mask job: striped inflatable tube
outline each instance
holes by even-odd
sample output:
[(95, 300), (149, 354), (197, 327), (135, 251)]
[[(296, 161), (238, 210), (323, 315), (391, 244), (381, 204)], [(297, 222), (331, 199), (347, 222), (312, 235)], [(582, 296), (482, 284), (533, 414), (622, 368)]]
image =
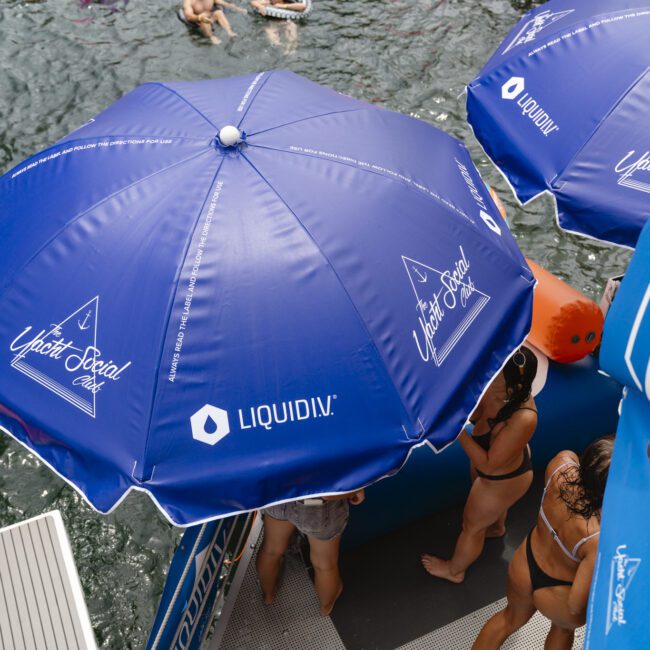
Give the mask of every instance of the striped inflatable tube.
[(301, 12), (285, 9), (277, 8), (272, 5), (265, 7), (265, 16), (289, 20), (299, 20), (304, 18), (312, 11), (312, 0), (301, 0), (301, 2), (305, 4), (305, 10)]

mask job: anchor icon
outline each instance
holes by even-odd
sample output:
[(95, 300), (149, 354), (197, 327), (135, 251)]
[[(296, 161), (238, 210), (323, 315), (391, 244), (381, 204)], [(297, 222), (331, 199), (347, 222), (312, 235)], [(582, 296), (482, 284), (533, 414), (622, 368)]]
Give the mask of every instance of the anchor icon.
[(413, 271), (418, 275), (420, 279), (419, 281), (422, 283), (426, 282), (428, 277), (426, 273), (423, 275), (414, 265), (413, 267)]
[(81, 330), (84, 330), (89, 328), (90, 326), (86, 324), (89, 318), (92, 314), (92, 310), (89, 310), (86, 315), (84, 320), (83, 323), (82, 323), (78, 321), (78, 324)]

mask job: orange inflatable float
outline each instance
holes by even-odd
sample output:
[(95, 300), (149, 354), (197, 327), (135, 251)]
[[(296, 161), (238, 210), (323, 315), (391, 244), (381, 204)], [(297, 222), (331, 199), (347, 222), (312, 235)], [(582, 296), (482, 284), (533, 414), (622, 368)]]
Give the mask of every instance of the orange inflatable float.
[[(603, 313), (596, 303), (533, 261), (526, 259), (537, 281), (533, 303), (532, 325), (528, 340), (531, 344), (549, 358), (557, 362), (566, 363), (578, 361), (594, 351), (601, 341), (604, 321)], [(486, 182), (489, 193), (502, 217), (507, 222), (505, 206), (495, 190)]]
[(490, 195), (498, 209), (499, 212), (504, 220), (508, 221), (507, 220), (506, 210), (504, 205), (497, 193), (490, 185), (486, 183), (486, 185), (489, 191)]
[(534, 294), (532, 326), (529, 338), (530, 342), (550, 358), (561, 363), (573, 362), (583, 358), (594, 350), (601, 342), (604, 319), (602, 312), (596, 303), (531, 260), (527, 261), (538, 283)]

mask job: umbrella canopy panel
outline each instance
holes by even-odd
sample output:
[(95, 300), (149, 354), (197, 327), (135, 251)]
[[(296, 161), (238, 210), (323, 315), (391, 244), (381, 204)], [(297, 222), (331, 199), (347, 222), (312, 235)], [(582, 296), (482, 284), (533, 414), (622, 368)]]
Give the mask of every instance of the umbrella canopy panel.
[(650, 589), (650, 576), (644, 568), (650, 559), (650, 537), (646, 528), (650, 514), (650, 223), (641, 233), (635, 253), (606, 318), (601, 357), (602, 368), (626, 386), (620, 406), (621, 414), (603, 504), (601, 528), (596, 565), (591, 590), (585, 647), (592, 650), (648, 647), (650, 640), (650, 626), (646, 611), (647, 595)]
[[(427, 441), (439, 451), (454, 439), (485, 386), (530, 329), (533, 278), (462, 144), (423, 123), (348, 98), (285, 71), (231, 79), (141, 86), (56, 145), (8, 172), (0, 181), (0, 236), (8, 244), (0, 281), (0, 423), (74, 485), (102, 512), (111, 509), (131, 487), (148, 491), (173, 522), (184, 525), (301, 496), (349, 491), (398, 470), (413, 446)], [(228, 127), (242, 139), (227, 147)]]
[(525, 15), (468, 88), (468, 120), (486, 152), (505, 175), (522, 203), (548, 190), (556, 197), (559, 225), (564, 229), (632, 248), (650, 214), (647, 197), (650, 192), (650, 133), (647, 127), (650, 117), (650, 54), (646, 41), (650, 28), (650, 6), (646, 0), (600, 0), (577, 4), (561, 0), (547, 3)]

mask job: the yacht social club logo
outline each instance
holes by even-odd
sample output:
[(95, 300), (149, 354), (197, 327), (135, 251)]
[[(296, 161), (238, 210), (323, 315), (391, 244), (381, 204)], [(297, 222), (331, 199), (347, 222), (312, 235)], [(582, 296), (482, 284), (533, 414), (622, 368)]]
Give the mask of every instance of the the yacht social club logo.
[(132, 362), (117, 362), (105, 358), (97, 343), (99, 303), (99, 296), (95, 296), (59, 323), (53, 323), (37, 332), (32, 325), (26, 325), (9, 346), (14, 355), (11, 366), (91, 417), (95, 418), (97, 396), (107, 385), (120, 379), (130, 366)]
[(640, 558), (630, 557), (626, 551), (628, 545), (622, 544), (617, 547), (616, 551), (611, 560), (609, 589), (606, 626), (606, 635), (608, 635), (614, 625), (619, 626), (624, 625), (628, 622), (625, 617), (625, 601), (629, 588), (641, 562)]
[(423, 361), (427, 362), (432, 361), (439, 368), (491, 298), (477, 289), (470, 274), (471, 264), (462, 246), (458, 246), (458, 257), (449, 268), (440, 270), (416, 260), (401, 256), (416, 299), (416, 308), (418, 315), (418, 326), (412, 333), (415, 344)]
[(650, 151), (646, 151), (639, 155), (633, 150), (627, 153), (614, 167), (614, 171), (619, 174), (618, 184), (641, 192), (650, 193)]
[(520, 45), (532, 42), (536, 39), (538, 34), (546, 29), (556, 22), (575, 11), (574, 9), (557, 12), (552, 12), (548, 10), (541, 12), (526, 22), (516, 34), (504, 50), (503, 49), (502, 55), (507, 53), (512, 49)]

